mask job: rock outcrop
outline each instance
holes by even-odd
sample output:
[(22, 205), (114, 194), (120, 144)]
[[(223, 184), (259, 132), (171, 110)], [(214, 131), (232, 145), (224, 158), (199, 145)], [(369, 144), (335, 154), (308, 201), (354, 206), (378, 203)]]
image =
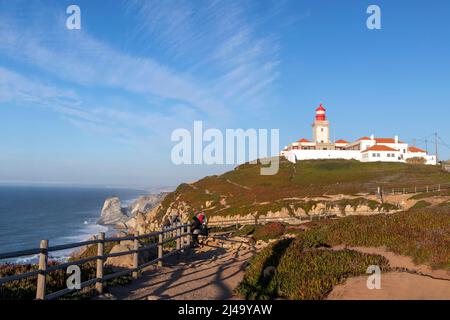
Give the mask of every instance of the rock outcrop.
[(129, 215), (134, 216), (139, 212), (143, 213), (147, 213), (149, 212), (160, 204), (164, 199), (168, 193), (161, 193), (157, 194), (154, 194), (142, 196), (132, 203), (128, 208)]
[(101, 216), (97, 223), (103, 225), (111, 225), (118, 229), (126, 229), (131, 232), (138, 231), (142, 233), (149, 231), (149, 225), (148, 220), (152, 220), (155, 212), (168, 193), (164, 192), (157, 194), (146, 195), (140, 197), (126, 208), (122, 207), (120, 199), (116, 196), (106, 199), (101, 214)]
[(130, 218), (127, 214), (126, 209), (121, 208), (121, 200), (117, 197), (111, 197), (106, 199), (104, 205), (102, 209), (101, 216), (97, 223), (103, 225), (113, 225), (122, 224), (126, 222)]

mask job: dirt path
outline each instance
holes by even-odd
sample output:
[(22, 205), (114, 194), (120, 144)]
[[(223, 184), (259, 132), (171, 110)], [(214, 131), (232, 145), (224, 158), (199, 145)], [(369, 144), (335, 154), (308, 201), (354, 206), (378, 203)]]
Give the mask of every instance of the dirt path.
[[(109, 288), (110, 294), (101, 299), (138, 300), (174, 299), (179, 300), (214, 300), (237, 299), (232, 292), (243, 278), (246, 264), (256, 251), (255, 247), (248, 244), (235, 245), (228, 243), (223, 247), (220, 240), (214, 240), (207, 245), (194, 251), (190, 250), (180, 255), (169, 258), (162, 268), (152, 267), (144, 271), (139, 279), (127, 286)], [(450, 300), (450, 272), (443, 270), (434, 270), (425, 265), (416, 265), (410, 257), (397, 255), (382, 248), (354, 247), (347, 247), (349, 249), (369, 254), (377, 254), (386, 257), (394, 271), (382, 275), (381, 284), (381, 290), (368, 290), (367, 285), (368, 276), (364, 276), (347, 279), (345, 283), (335, 287), (330, 294), (327, 299), (332, 300), (378, 300), (382, 299), (393, 300)], [(346, 247), (338, 246), (331, 249), (340, 250)]]
[[(347, 279), (345, 283), (334, 288), (328, 297), (329, 300), (435, 300), (450, 300), (450, 272), (443, 270), (434, 270), (425, 265), (416, 265), (410, 257), (398, 255), (388, 251), (384, 248), (356, 247), (348, 247), (346, 248), (364, 253), (381, 255), (388, 259), (391, 267), (395, 269), (405, 270), (402, 272), (392, 272), (381, 275), (381, 290), (369, 290), (367, 287), (368, 276), (364, 276)], [(336, 251), (346, 247), (341, 246), (332, 248)]]
[(128, 286), (110, 288), (111, 295), (107, 299), (132, 300), (150, 300), (165, 299), (188, 300), (202, 300), (235, 299), (233, 291), (242, 279), (247, 261), (252, 257), (254, 250), (247, 249), (229, 250), (210, 244), (194, 252), (190, 250), (165, 262), (165, 266), (161, 268), (153, 267), (143, 272), (140, 278)]
[(328, 297), (327, 300), (450, 300), (450, 282), (445, 280), (438, 280), (423, 276), (402, 272), (394, 272), (383, 274), (381, 280), (381, 290), (368, 290), (366, 283), (368, 278), (365, 276), (348, 279), (345, 284), (336, 286)]

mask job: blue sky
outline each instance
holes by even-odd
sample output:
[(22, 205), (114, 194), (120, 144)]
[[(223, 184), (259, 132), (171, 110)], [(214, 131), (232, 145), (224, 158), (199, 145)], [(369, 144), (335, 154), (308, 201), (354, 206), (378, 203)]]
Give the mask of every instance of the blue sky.
[[(123, 186), (171, 186), (229, 169), (218, 166), (174, 166), (171, 161), (171, 132), (177, 128), (192, 128), (194, 120), (203, 120), (208, 128), (280, 128), (281, 147), (302, 137), (310, 138), (314, 108), (322, 101), (327, 109), (337, 139), (353, 140), (373, 133), (380, 137), (397, 135), (410, 142), (417, 138), (417, 145), (423, 147), (427, 138), (432, 146), (432, 134), (437, 131), (441, 137), (440, 152), (442, 158), (450, 158), (450, 40), (450, 26), (447, 21), (450, 8), (449, 1), (365, 1), (359, 0), (335, 1), (309, 0), (254, 1), (244, 0), (126, 1), (0, 0), (0, 182), (89, 184)], [(81, 7), (82, 30), (66, 30), (66, 9), (71, 3)], [(371, 4), (380, 5), (382, 12), (382, 30), (368, 30), (366, 9)]]

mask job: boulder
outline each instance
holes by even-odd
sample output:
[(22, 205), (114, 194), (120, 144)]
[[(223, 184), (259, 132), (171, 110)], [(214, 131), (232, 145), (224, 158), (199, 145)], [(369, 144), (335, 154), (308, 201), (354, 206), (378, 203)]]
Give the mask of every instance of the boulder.
[(126, 213), (125, 209), (121, 208), (121, 200), (117, 197), (111, 197), (106, 199), (102, 209), (101, 216), (97, 223), (103, 225), (115, 225), (125, 223), (129, 218)]

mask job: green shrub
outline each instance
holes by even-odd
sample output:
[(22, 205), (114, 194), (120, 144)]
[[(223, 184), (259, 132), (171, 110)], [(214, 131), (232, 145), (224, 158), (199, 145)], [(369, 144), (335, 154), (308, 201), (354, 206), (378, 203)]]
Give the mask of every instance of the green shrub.
[(293, 300), (313, 300), (324, 299), (329, 293), (333, 287), (349, 277), (365, 274), (369, 266), (377, 264), (384, 272), (389, 269), (387, 260), (380, 256), (364, 254), (349, 250), (333, 251), (322, 248), (321, 240), (308, 237), (300, 237), (294, 240), (284, 240), (270, 246), (254, 257), (246, 271), (244, 278), (236, 290), (237, 294), (247, 299), (264, 299), (285, 298)]
[(411, 208), (412, 210), (419, 209), (427, 208), (427, 207), (431, 206), (431, 203), (430, 203), (426, 201), (422, 200), (420, 201), (419, 201)]
[(248, 236), (253, 234), (255, 230), (255, 226), (253, 225), (246, 225), (235, 231), (232, 235), (233, 237), (237, 237)]
[(273, 222), (265, 225), (257, 226), (254, 231), (253, 236), (252, 238), (256, 241), (262, 240), (263, 241), (267, 241), (272, 239), (276, 239), (283, 235), (286, 228), (282, 223), (277, 222)]

